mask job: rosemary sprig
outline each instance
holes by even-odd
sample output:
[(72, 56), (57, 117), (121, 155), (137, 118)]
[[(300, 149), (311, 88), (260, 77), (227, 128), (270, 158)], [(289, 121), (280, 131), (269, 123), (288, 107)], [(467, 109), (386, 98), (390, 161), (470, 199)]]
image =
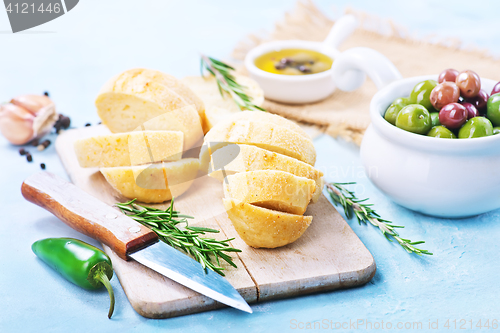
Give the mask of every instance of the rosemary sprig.
[(353, 214), (357, 217), (359, 225), (363, 222), (365, 224), (369, 223), (378, 228), (389, 241), (392, 241), (391, 237), (394, 239), (409, 253), (432, 255), (432, 253), (427, 250), (416, 248), (414, 245), (425, 243), (424, 241), (419, 241), (413, 242), (408, 239), (401, 238), (395, 229), (396, 228), (404, 228), (404, 226), (393, 225), (392, 222), (381, 218), (372, 208), (373, 204), (363, 203), (369, 198), (363, 199), (358, 199), (353, 191), (348, 190), (343, 186), (356, 184), (353, 181), (349, 183), (326, 183), (327, 190), (331, 198), (335, 204), (339, 204), (343, 207), (345, 214), (348, 219), (352, 218)]
[[(189, 254), (202, 265), (204, 269), (210, 269), (225, 277), (223, 272), (224, 268), (221, 267), (219, 258), (236, 268), (236, 264), (232, 261), (231, 257), (223, 252), (241, 252), (241, 250), (230, 247), (229, 242), (235, 238), (220, 241), (213, 238), (203, 238), (199, 236), (208, 233), (219, 233), (219, 230), (208, 228), (189, 226), (188, 219), (194, 218), (187, 215), (183, 215), (173, 209), (174, 200), (172, 199), (170, 206), (165, 210), (144, 206), (135, 203), (136, 199), (123, 203), (117, 203), (116, 205), (123, 213), (152, 230), (157, 234), (160, 240), (175, 248), (180, 249)], [(182, 229), (176, 226), (184, 222), (186, 226)]]
[(201, 57), (200, 67), (201, 75), (204, 76), (205, 70), (215, 77), (221, 96), (224, 97), (224, 92), (228, 93), (240, 109), (244, 110), (259, 111), (266, 111), (266, 110), (252, 103), (252, 98), (245, 93), (246, 87), (236, 82), (235, 77), (230, 73), (236, 69), (220, 61), (202, 54)]

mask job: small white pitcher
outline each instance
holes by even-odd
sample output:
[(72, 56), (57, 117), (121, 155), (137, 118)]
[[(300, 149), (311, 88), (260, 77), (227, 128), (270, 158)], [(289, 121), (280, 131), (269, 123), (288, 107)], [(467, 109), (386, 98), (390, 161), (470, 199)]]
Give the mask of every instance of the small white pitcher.
[[(341, 53), (338, 48), (343, 41), (352, 34), (358, 23), (353, 15), (345, 15), (336, 22), (326, 39), (322, 42), (315, 42), (299, 40), (287, 40), (264, 43), (251, 50), (245, 58), (245, 65), (251, 77), (259, 83), (263, 90), (266, 98), (284, 103), (295, 104), (313, 103), (324, 99), (333, 93), (336, 87), (345, 91), (351, 91), (360, 87), (364, 82), (367, 74), (374, 82), (379, 90), (389, 83), (402, 77), (397, 69), (384, 55), (370, 48), (360, 47), (353, 48)], [(313, 50), (325, 54), (333, 59), (332, 68), (323, 72), (305, 75), (285, 75), (266, 72), (256, 67), (255, 62), (256, 58), (269, 52), (292, 48)]]

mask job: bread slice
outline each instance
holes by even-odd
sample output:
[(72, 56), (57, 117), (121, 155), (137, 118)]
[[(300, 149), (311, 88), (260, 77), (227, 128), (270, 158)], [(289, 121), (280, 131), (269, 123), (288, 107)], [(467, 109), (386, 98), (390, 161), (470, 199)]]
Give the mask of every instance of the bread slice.
[[(189, 88), (204, 102), (205, 108), (205, 123), (210, 130), (215, 124), (233, 114), (241, 111), (238, 106), (229, 94), (223, 92), (224, 95), (221, 95), (218, 86), (214, 77), (210, 75), (205, 77), (197, 76), (186, 77), (180, 80)], [(246, 94), (252, 98), (252, 103), (258, 106), (262, 106), (264, 99), (263, 91), (257, 83), (257, 82), (248, 77), (240, 75), (234, 75), (236, 82), (245, 87)]]
[(261, 170), (276, 170), (288, 172), (299, 177), (305, 177), (316, 182), (315, 191), (312, 197), (312, 203), (316, 203), (322, 193), (323, 185), (323, 172), (306, 163), (302, 162), (290, 157), (253, 146), (241, 144), (230, 144), (219, 149), (212, 154), (209, 173), (209, 176), (217, 179), (222, 182), (226, 176), (241, 172)]
[(223, 186), (225, 198), (252, 204), (261, 207), (288, 213), (293, 214), (304, 214), (310, 201), (315, 189), (315, 181), (302, 177), (298, 177), (288, 172), (273, 170), (260, 170), (234, 174), (226, 177)]
[[(174, 77), (157, 71), (144, 69), (133, 69), (124, 72), (110, 79), (101, 89), (95, 103), (98, 114), (104, 124), (114, 133), (128, 132), (138, 128), (147, 121), (163, 115), (166, 119), (157, 130), (180, 130), (184, 132), (186, 141), (185, 149), (191, 147), (189, 131), (203, 134), (204, 104), (193, 92)], [(168, 123), (187, 123), (194, 124), (197, 126), (178, 129)], [(188, 106), (197, 111), (184, 114), (175, 111), (181, 110), (188, 111)]]
[(257, 248), (274, 248), (283, 246), (291, 243), (298, 239), (306, 230), (312, 221), (312, 216), (304, 216), (285, 213), (272, 210), (237, 201), (233, 199), (223, 199), (223, 203), (231, 222), (241, 238), (250, 246)]
[(208, 172), (209, 167), (210, 157), (215, 151), (231, 143), (235, 143), (252, 145), (291, 157), (312, 165), (314, 165), (316, 158), (316, 152), (312, 140), (297, 134), (296, 132), (284, 127), (267, 122), (242, 120), (238, 120), (234, 121), (230, 120), (219, 124), (210, 130), (205, 137), (203, 145), (200, 152), (200, 162), (203, 171)]
[(81, 139), (75, 141), (74, 146), (76, 155), (80, 166), (85, 168), (92, 167), (103, 167), (126, 166), (165, 161), (175, 161), (181, 159), (183, 148), (183, 133), (179, 131), (143, 131), (137, 132), (123, 133), (104, 135)]
[(123, 196), (129, 199), (137, 198), (140, 201), (146, 203), (160, 203), (179, 196), (188, 190), (196, 176), (199, 169), (199, 159), (189, 158), (173, 162), (162, 162), (146, 165), (122, 167), (103, 168), (99, 169), (110, 185)]

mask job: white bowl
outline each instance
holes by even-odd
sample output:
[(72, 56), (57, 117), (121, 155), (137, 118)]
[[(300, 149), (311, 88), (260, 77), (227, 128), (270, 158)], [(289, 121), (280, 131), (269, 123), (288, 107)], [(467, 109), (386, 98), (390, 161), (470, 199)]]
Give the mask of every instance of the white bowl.
[(283, 103), (298, 104), (315, 102), (326, 98), (335, 91), (335, 86), (331, 69), (316, 74), (300, 75), (286, 75), (271, 73), (262, 70), (255, 66), (255, 60), (260, 56), (267, 53), (284, 49), (304, 49), (316, 51), (324, 54), (333, 59), (337, 58), (340, 52), (333, 48), (323, 43), (298, 40), (288, 40), (284, 41), (277, 41), (262, 44), (250, 51), (245, 58), (245, 65), (250, 75), (260, 86), (263, 89), (265, 98)]
[[(383, 117), (386, 109), (396, 98), (409, 96), (410, 92), (417, 83), (429, 79), (437, 80), (437, 75), (414, 77), (393, 82), (375, 94), (371, 101), (370, 110), (371, 124), (364, 135), (361, 147), (361, 157), (367, 176), (379, 189), (395, 202), (409, 209), (429, 215), (441, 217), (464, 217), (476, 215), (500, 208), (500, 179), (497, 175), (500, 167), (500, 135), (469, 139), (443, 139), (420, 135), (405, 131), (390, 124)], [(481, 79), (482, 88), (489, 92), (497, 82), (489, 79)]]

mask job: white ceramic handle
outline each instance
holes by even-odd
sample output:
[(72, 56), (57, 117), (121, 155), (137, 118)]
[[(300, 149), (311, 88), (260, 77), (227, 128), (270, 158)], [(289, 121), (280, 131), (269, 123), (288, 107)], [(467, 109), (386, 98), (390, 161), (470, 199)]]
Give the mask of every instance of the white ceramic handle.
[(329, 47), (333, 47), (334, 49), (338, 49), (340, 45), (344, 42), (344, 40), (352, 34), (358, 25), (357, 19), (352, 15), (344, 15), (336, 21), (323, 43)]
[(363, 47), (356, 47), (348, 50), (340, 54), (334, 61), (332, 67), (332, 72), (334, 81), (337, 88), (344, 91), (353, 91), (359, 88), (364, 82), (367, 74), (376, 85), (379, 90), (391, 82), (401, 79), (402, 77), (399, 71), (389, 59), (379, 52), (369, 48)]

